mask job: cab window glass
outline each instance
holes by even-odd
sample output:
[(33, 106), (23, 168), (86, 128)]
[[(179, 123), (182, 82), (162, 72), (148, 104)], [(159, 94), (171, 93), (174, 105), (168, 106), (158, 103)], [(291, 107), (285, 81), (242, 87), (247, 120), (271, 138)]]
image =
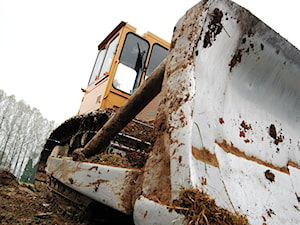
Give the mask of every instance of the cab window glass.
[(145, 40), (138, 36), (132, 33), (128, 33), (126, 37), (124, 45), (120, 56), (119, 63), (115, 76), (113, 83), (113, 86), (118, 89), (131, 95), (139, 86), (141, 79), (143, 71), (144, 71), (145, 63), (149, 49), (149, 43)]
[(158, 44), (154, 44), (152, 48), (152, 50), (148, 65), (145, 77), (145, 81), (149, 76), (160, 63), (166, 58), (168, 53), (168, 49), (165, 48)]
[(114, 38), (114, 39), (109, 45), (106, 52), (105, 58), (98, 77), (101, 78), (105, 73), (109, 71), (110, 67), (111, 64), (115, 53), (116, 53), (117, 46), (119, 38), (119, 35)]
[(107, 50), (103, 49), (99, 51), (97, 57), (92, 73), (89, 81), (88, 85), (90, 85), (96, 80), (97, 80), (99, 74), (103, 61), (106, 51)]

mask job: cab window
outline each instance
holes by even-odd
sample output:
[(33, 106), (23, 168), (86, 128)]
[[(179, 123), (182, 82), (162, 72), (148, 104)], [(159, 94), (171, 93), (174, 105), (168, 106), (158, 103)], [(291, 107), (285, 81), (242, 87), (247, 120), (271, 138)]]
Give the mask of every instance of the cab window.
[(162, 61), (166, 58), (168, 53), (168, 49), (165, 48), (158, 44), (154, 44), (152, 48), (151, 54), (148, 65), (145, 77), (145, 81), (149, 76)]
[(126, 93), (131, 94), (139, 87), (142, 76), (145, 66), (145, 62), (148, 54), (149, 48), (149, 43), (145, 40), (138, 36), (132, 33), (128, 33), (126, 37), (125, 41), (119, 60), (118, 68), (117, 69), (113, 83), (114, 88), (118, 89)]
[(119, 35), (117, 35), (111, 42), (108, 46), (107, 49), (101, 49), (98, 54), (92, 73), (91, 77), (89, 81), (89, 85), (93, 83), (94, 81), (99, 79), (99, 78), (103, 77), (105, 73), (109, 71), (110, 67), (113, 57), (116, 52), (118, 42), (119, 38)]
[(92, 73), (89, 81), (88, 85), (90, 85), (96, 80), (97, 80), (99, 74), (103, 61), (106, 51), (106, 49), (103, 49), (99, 51), (97, 57)]

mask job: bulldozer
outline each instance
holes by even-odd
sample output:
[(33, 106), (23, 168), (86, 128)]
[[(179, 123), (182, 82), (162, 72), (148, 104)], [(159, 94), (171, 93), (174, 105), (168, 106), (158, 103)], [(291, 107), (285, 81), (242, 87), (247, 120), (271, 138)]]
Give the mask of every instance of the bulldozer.
[[(104, 216), (110, 215), (119, 223), (123, 220), (130, 224), (300, 224), (300, 53), (298, 49), (247, 10), (230, 0), (203, 0), (184, 14), (176, 24), (170, 45), (150, 32), (139, 37), (132, 26), (122, 21), (98, 47), (99, 53), (82, 102), (78, 115), (61, 124), (48, 138), (41, 156), (37, 181), (46, 181), (51, 190), (85, 209), (90, 209), (96, 214)], [(212, 214), (218, 208), (223, 209)], [(223, 214), (224, 210), (230, 214)]]

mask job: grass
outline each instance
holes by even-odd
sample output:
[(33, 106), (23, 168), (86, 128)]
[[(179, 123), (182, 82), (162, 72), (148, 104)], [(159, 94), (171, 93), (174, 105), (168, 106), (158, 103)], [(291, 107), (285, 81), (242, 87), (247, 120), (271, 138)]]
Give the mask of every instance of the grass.
[(209, 195), (197, 189), (188, 189), (186, 190), (182, 190), (180, 194), (179, 200), (174, 200), (173, 205), (173, 209), (175, 209), (177, 213), (183, 214), (187, 219), (187, 224), (192, 225), (236, 225), (248, 225), (249, 223), (246, 217), (231, 212), (216, 205), (215, 201), (209, 197)]

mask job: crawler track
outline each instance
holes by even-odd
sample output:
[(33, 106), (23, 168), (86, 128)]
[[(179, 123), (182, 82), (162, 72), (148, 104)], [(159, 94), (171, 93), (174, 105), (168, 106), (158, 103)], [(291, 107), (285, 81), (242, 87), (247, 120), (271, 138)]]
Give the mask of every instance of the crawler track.
[[(86, 114), (74, 116), (63, 123), (52, 132), (45, 144), (41, 156), (35, 181), (37, 188), (40, 185), (47, 187), (54, 204), (57, 204), (58, 209), (67, 217), (79, 221), (87, 220), (89, 224), (133, 224), (132, 216), (125, 215), (102, 204), (94, 201), (68, 187), (54, 178), (50, 174), (46, 174), (45, 169), (47, 160), (55, 146), (61, 146), (63, 150), (59, 153), (59, 157), (64, 156), (71, 156), (73, 151), (78, 148), (82, 148), (97, 132), (108, 120), (115, 112), (109, 109), (105, 110), (99, 109), (99, 110)], [(133, 120), (112, 140), (110, 145), (107, 149), (103, 150), (107, 153), (117, 153), (123, 157), (134, 167), (142, 167), (148, 156), (152, 130), (152, 125), (141, 121)], [(99, 163), (93, 159), (87, 159), (88, 162)]]
[(35, 183), (38, 184), (42, 183), (46, 184), (46, 174), (45, 169), (47, 160), (53, 149), (57, 145), (66, 147), (65, 148), (66, 153), (71, 155), (75, 148), (80, 148), (90, 140), (94, 135), (104, 124), (108, 119), (111, 114), (111, 111), (101, 110), (100, 109), (87, 114), (77, 115), (67, 120), (54, 130), (50, 135), (46, 142), (42, 151), (35, 180)]

